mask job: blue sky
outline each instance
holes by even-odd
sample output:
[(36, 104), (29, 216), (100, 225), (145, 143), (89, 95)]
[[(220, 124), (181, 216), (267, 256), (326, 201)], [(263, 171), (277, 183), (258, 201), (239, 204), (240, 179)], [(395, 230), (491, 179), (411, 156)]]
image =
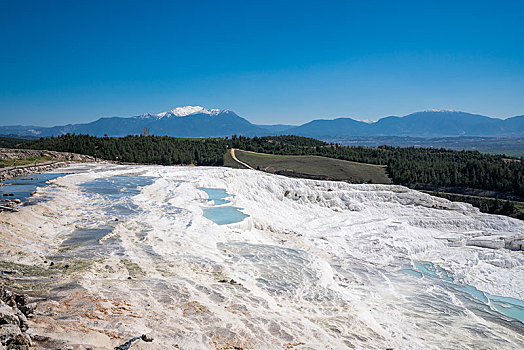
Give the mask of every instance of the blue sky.
[(255, 123), (280, 123), (299, 124), (313, 119), (346, 116), (366, 120), (375, 120), (386, 115), (403, 115), (424, 109), (456, 109), (497, 117), (524, 115), (524, 1), (430, 1), (268, 1), (28, 1), (0, 0), (0, 124), (51, 125), (91, 121), (103, 116), (130, 116), (148, 112), (159, 112), (182, 105), (200, 105), (210, 108), (228, 108)]

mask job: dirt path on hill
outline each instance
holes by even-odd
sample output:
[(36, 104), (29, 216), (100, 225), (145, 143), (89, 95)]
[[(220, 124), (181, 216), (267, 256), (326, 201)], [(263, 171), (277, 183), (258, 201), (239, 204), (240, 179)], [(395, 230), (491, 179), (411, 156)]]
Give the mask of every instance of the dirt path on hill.
[(235, 154), (235, 149), (233, 148), (231, 148), (230, 153), (232, 157), (235, 161), (249, 169), (254, 170), (256, 170), (255, 169), (246, 163), (238, 159)]

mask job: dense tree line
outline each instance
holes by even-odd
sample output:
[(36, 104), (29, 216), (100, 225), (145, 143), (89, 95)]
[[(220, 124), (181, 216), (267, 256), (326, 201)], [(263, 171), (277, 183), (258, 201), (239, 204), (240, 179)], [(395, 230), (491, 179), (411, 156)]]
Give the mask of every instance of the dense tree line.
[(227, 149), (232, 147), (255, 152), (288, 155), (314, 155), (365, 163), (386, 165), (388, 174), (396, 184), (413, 185), (417, 184), (456, 187), (467, 187), (495, 191), (524, 198), (524, 165), (519, 158), (510, 158), (500, 155), (489, 155), (474, 151), (456, 151), (444, 149), (418, 148), (406, 148), (383, 146), (376, 148), (330, 144), (315, 139), (295, 136), (248, 137), (238, 136), (222, 139), (187, 139), (162, 136), (129, 136), (121, 138), (105, 137), (95, 137), (84, 135), (68, 135), (25, 142), (19, 147), (73, 152), (90, 155), (105, 159), (129, 162), (165, 164), (223, 165), (223, 157)]
[(3, 148), (16, 148), (20, 145), (28, 141), (27, 140), (27, 139), (16, 138), (14, 137), (0, 137), (0, 147)]
[(223, 165), (223, 158), (226, 151), (226, 144), (220, 139), (185, 139), (162, 136), (137, 136), (115, 137), (97, 137), (85, 135), (73, 135), (68, 134), (57, 137), (44, 138), (34, 141), (28, 141), (19, 147), (34, 149), (42, 149), (83, 154), (103, 159), (117, 161), (139, 163), (160, 164), (164, 165), (183, 164), (206, 165)]

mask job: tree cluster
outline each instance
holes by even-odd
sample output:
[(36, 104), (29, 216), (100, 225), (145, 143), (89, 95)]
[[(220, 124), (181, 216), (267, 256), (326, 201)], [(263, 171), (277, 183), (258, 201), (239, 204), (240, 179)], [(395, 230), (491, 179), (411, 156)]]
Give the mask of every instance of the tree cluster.
[(151, 164), (171, 165), (176, 164), (211, 165), (218, 166), (223, 165), (223, 158), (226, 151), (226, 146), (222, 139), (184, 139), (165, 136), (137, 136), (115, 137), (98, 137), (83, 135), (66, 134), (58, 137), (42, 138), (38, 140), (25, 143), (20, 147), (34, 149), (42, 149), (83, 154), (103, 159), (116, 161)]

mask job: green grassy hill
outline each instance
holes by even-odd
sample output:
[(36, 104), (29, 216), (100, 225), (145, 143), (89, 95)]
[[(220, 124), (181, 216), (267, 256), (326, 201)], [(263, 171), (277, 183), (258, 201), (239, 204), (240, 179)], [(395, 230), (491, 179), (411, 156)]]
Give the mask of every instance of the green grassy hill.
[[(348, 181), (354, 183), (368, 183), (388, 184), (392, 182), (387, 175), (385, 166), (367, 164), (341, 160), (317, 156), (295, 156), (277, 155), (256, 153), (236, 150), (235, 154), (237, 158), (253, 167), (263, 171), (291, 176), (331, 180), (337, 180)], [(244, 168), (232, 159), (230, 154), (227, 154), (225, 160), (226, 166)]]
[[(246, 167), (234, 160), (231, 155), (231, 151), (229, 148), (226, 153), (224, 155), (224, 161), (223, 165), (227, 167), (238, 169), (246, 169)], [(238, 150), (237, 149), (236, 153), (237, 157), (240, 151)]]

